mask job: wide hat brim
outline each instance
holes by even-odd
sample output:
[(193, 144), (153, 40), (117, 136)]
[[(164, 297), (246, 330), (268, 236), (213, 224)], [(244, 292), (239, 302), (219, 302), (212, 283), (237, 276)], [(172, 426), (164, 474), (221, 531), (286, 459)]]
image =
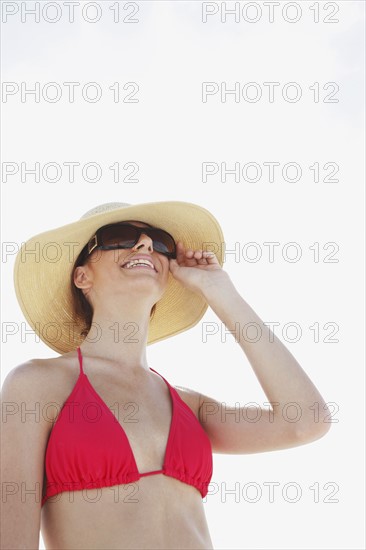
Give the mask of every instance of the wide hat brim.
[[(209, 211), (198, 205), (186, 202), (172, 201), (165, 201), (130, 205), (123, 203), (109, 203), (99, 206), (85, 214), (80, 220), (34, 236), (22, 245), (17, 255), (14, 268), (14, 280), (16, 295), (22, 311), (29, 324), (42, 341), (53, 350), (62, 354), (75, 350), (85, 339), (80, 333), (82, 328), (75, 318), (73, 313), (70, 282), (71, 274), (76, 258), (98, 228), (110, 223), (131, 220), (140, 221), (162, 228), (171, 234), (176, 241), (181, 240), (186, 248), (197, 250), (209, 250), (214, 252), (221, 266), (223, 266), (224, 251), (224, 237), (219, 223)], [(184, 287), (169, 273), (168, 284), (162, 297), (156, 304), (155, 312), (149, 324), (147, 345), (151, 344), (173, 336), (189, 329), (196, 325), (206, 312), (208, 304), (202, 297)]]

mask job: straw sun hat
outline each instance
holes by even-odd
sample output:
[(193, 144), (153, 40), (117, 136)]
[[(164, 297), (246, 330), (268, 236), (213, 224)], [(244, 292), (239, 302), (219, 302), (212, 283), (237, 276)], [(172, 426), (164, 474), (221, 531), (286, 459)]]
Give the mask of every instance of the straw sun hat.
[[(82, 326), (74, 319), (70, 281), (71, 274), (76, 258), (98, 228), (108, 224), (130, 220), (139, 221), (164, 229), (174, 237), (175, 241), (181, 240), (186, 248), (213, 251), (222, 267), (224, 252), (224, 238), (220, 225), (213, 215), (203, 207), (188, 202), (166, 201), (132, 205), (127, 203), (108, 203), (100, 205), (87, 212), (77, 221), (49, 231), (36, 235), (23, 244), (17, 255), (14, 268), (14, 281), (16, 293), (22, 312), (35, 333), (52, 349), (62, 354), (76, 349), (85, 338), (81, 335)], [(155, 312), (150, 322), (147, 345), (151, 344), (185, 331), (196, 325), (206, 312), (208, 305), (201, 296), (183, 287), (169, 272), (168, 284), (162, 298), (157, 302)]]

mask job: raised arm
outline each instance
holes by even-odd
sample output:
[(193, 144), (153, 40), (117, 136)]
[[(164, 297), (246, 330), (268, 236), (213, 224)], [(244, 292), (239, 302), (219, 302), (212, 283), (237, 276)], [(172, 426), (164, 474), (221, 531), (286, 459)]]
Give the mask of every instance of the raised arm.
[[(200, 405), (200, 419), (212, 442), (215, 453), (246, 453), (267, 451), (286, 448), (309, 443), (325, 435), (331, 426), (327, 419), (331, 415), (321, 394), (291, 353), (264, 323), (238, 292), (228, 275), (222, 271), (221, 277), (216, 284), (206, 288), (204, 296), (209, 305), (229, 330), (238, 335), (238, 342), (249, 361), (272, 408), (230, 408), (207, 396), (201, 394)], [(244, 327), (247, 327), (252, 341), (248, 338)]]
[[(238, 333), (238, 342), (249, 361), (257, 378), (272, 408), (230, 408), (209, 396), (200, 395), (199, 416), (201, 423), (211, 440), (214, 452), (221, 453), (249, 453), (282, 449), (311, 442), (325, 435), (331, 426), (327, 421), (330, 416), (330, 412), (321, 394), (291, 353), (259, 317), (237, 291), (227, 272), (222, 269), (214, 253), (200, 250), (185, 249), (183, 243), (179, 241), (177, 245), (177, 259), (170, 259), (170, 270), (175, 278), (184, 286), (202, 296), (208, 304), (230, 331)], [(246, 335), (246, 328), (249, 335), (256, 331), (258, 336), (251, 341)], [(253, 329), (249, 330), (251, 324)]]

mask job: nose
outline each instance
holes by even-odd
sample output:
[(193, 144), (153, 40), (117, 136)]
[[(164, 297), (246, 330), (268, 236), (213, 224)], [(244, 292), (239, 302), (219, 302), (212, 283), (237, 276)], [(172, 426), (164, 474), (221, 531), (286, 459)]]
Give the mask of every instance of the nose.
[(153, 252), (153, 242), (151, 238), (147, 235), (143, 233), (142, 233), (138, 241), (134, 247), (132, 248), (138, 250), (143, 247), (146, 246), (149, 251)]

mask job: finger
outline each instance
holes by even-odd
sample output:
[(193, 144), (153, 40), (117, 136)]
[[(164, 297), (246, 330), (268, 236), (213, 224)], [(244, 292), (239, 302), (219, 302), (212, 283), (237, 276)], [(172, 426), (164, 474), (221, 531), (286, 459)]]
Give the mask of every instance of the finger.
[(198, 264), (201, 265), (207, 265), (207, 261), (204, 253), (203, 250), (197, 250), (199, 251), (195, 251), (194, 257), (196, 258)]
[(177, 260), (178, 264), (182, 267), (185, 266), (192, 267), (197, 265), (197, 261), (194, 257), (194, 250), (190, 249), (185, 249), (182, 241), (178, 241), (176, 244), (177, 254)]
[(185, 252), (184, 265), (188, 267), (192, 267), (197, 266), (197, 260), (195, 257), (195, 253), (197, 252), (192, 249), (187, 249)]
[(205, 266), (210, 264), (208, 263), (212, 263), (212, 254), (210, 251), (196, 250), (192, 259), (195, 258), (196, 260), (196, 265)]
[(213, 265), (219, 264), (218, 263), (217, 259), (214, 253), (210, 251), (196, 250), (195, 251), (191, 250), (190, 250), (188, 255), (192, 255), (192, 258), (188, 262), (187, 260), (186, 265), (193, 266), (198, 265), (203, 266), (212, 264)]
[(183, 262), (185, 258), (185, 250), (184, 245), (182, 241), (178, 241), (176, 244), (176, 253), (177, 257), (176, 259), (178, 263), (179, 264)]
[(219, 263), (217, 258), (214, 252), (208, 251), (207, 250), (204, 254), (208, 264), (217, 264)]

